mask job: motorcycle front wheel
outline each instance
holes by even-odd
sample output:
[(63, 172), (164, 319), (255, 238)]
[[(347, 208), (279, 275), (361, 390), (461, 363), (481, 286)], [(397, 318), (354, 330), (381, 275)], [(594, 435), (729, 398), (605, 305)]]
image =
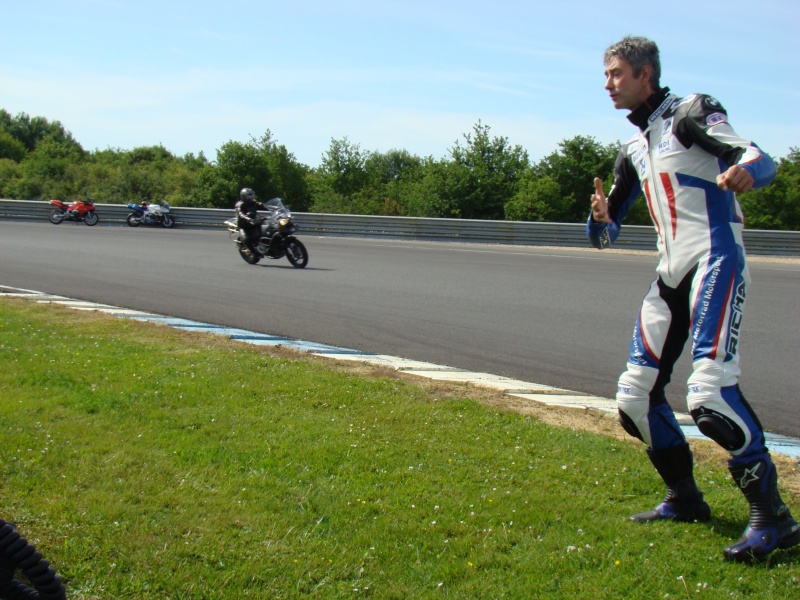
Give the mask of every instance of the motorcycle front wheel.
[(84, 221), (88, 226), (92, 226), (98, 224), (99, 218), (95, 211), (90, 211), (85, 214)]
[(240, 245), (238, 248), (241, 257), (249, 264), (255, 264), (259, 262), (261, 257), (256, 254), (251, 250), (244, 245)]
[(61, 210), (55, 209), (49, 215), (49, 219), (51, 223), (55, 224), (59, 224), (63, 221), (65, 214)]
[(136, 227), (140, 225), (141, 223), (141, 217), (135, 213), (130, 213), (127, 218), (127, 222), (128, 226), (132, 227)]
[(169, 215), (164, 214), (162, 222), (162, 226), (165, 228), (172, 228), (175, 224), (175, 222), (173, 218)]
[(287, 258), (292, 265), (297, 268), (304, 268), (308, 263), (308, 253), (303, 243), (295, 238), (291, 237), (286, 240), (286, 254)]

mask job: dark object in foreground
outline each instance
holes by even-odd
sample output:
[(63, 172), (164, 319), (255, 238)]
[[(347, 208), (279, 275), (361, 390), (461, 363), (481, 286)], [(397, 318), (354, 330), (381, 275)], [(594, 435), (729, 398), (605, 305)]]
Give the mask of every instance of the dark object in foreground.
[[(7, 600), (24, 600), (28, 599), (51, 600), (66, 600), (65, 590), (59, 577), (33, 545), (20, 535), (13, 524), (0, 519), (0, 599)], [(21, 571), (27, 578), (33, 588), (14, 578), (16, 570)]]

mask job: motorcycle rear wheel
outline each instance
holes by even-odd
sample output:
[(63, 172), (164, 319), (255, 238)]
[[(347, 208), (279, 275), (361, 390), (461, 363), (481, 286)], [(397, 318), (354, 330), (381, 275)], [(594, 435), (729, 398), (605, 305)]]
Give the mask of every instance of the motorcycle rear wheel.
[(138, 227), (141, 223), (141, 217), (135, 213), (130, 213), (127, 218), (127, 222), (128, 226), (133, 227)]
[(90, 211), (85, 214), (84, 221), (88, 226), (92, 226), (98, 224), (99, 218), (95, 211)]
[(172, 228), (175, 224), (175, 222), (173, 218), (169, 215), (165, 214), (163, 217), (162, 223), (161, 223), (164, 228)]
[(308, 253), (303, 243), (292, 237), (286, 240), (286, 254), (287, 258), (292, 265), (297, 268), (305, 268), (308, 263), (309, 258)]
[(49, 215), (49, 219), (51, 223), (55, 224), (59, 224), (63, 221), (65, 214), (61, 210), (55, 209)]
[(249, 264), (256, 264), (259, 262), (261, 257), (256, 254), (250, 249), (243, 245), (238, 247), (240, 256)]

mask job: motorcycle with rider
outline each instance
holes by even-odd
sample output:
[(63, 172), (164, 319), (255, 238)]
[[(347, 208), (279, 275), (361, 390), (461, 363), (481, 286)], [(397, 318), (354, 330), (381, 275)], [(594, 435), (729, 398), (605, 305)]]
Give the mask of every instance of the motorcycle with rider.
[[(240, 192), (240, 198), (236, 205), (236, 217), (225, 222), (242, 258), (250, 264), (256, 264), (263, 258), (278, 259), (285, 256), (295, 268), (304, 268), (308, 262), (308, 253), (303, 243), (293, 235), (299, 227), (294, 223), (290, 210), (283, 203), (281, 198), (274, 198), (262, 204), (255, 199), (255, 192), (250, 188), (243, 188)], [(265, 218), (258, 214), (259, 209), (265, 211), (269, 214)]]

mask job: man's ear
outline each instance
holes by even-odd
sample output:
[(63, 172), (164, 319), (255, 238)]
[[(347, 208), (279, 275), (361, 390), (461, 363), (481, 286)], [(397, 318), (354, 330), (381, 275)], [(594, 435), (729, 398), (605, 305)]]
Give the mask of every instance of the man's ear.
[(653, 87), (651, 82), (652, 70), (652, 66), (648, 64), (643, 65), (640, 73), (640, 77), (643, 82), (650, 84), (651, 87)]

